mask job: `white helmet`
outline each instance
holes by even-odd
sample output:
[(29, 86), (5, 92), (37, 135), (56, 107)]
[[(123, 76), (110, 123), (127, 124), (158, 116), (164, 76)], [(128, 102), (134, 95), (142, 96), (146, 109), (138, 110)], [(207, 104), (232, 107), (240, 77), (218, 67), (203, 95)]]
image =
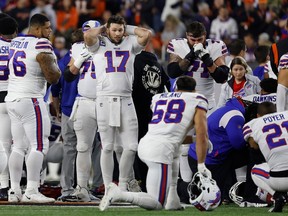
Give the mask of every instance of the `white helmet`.
[(187, 189), (189, 194), (190, 200), (189, 200), (191, 204), (201, 211), (207, 211), (215, 209), (220, 204), (221, 200), (221, 193), (219, 188), (216, 183), (216, 181), (211, 178), (203, 176), (201, 173), (197, 172), (194, 176), (192, 180), (189, 184)]
[(240, 206), (244, 199), (243, 197), (244, 195), (245, 186), (246, 182), (244, 181), (238, 181), (240, 182), (236, 182), (230, 189), (229, 192), (229, 196), (231, 200)]

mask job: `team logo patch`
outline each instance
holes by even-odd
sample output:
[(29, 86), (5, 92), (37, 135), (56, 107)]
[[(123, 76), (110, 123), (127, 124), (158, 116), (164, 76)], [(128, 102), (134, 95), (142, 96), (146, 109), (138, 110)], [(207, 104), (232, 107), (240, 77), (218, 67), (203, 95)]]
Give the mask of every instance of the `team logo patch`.
[(153, 95), (158, 93), (160, 85), (161, 85), (161, 69), (156, 66), (151, 66), (147, 64), (146, 64), (144, 68), (144, 71), (142, 75), (142, 81), (144, 88), (152, 94), (154, 94)]

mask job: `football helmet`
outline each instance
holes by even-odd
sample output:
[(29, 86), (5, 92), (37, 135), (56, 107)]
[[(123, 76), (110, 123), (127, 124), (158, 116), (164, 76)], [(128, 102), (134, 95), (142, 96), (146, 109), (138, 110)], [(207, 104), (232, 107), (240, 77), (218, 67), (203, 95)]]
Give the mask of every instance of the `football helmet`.
[(100, 22), (96, 20), (91, 20), (84, 22), (82, 26), (82, 31), (84, 32), (92, 28), (95, 28), (101, 26)]
[(229, 191), (229, 195), (230, 199), (238, 205), (240, 206), (243, 202), (244, 200), (243, 195), (244, 197), (244, 191), (246, 182), (244, 181), (239, 181), (237, 182), (231, 187)]
[(187, 189), (190, 198), (189, 200), (191, 204), (201, 211), (209, 211), (214, 209), (218, 207), (221, 201), (221, 193), (219, 188), (216, 183), (216, 181), (211, 178), (203, 176), (200, 172), (197, 172), (194, 176), (192, 180), (189, 184)]

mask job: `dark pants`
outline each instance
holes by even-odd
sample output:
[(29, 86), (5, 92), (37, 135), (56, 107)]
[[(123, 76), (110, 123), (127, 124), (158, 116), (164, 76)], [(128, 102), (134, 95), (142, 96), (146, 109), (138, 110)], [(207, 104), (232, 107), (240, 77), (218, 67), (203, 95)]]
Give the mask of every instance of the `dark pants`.
[[(236, 150), (231, 152), (227, 159), (220, 164), (206, 164), (206, 167), (210, 170), (212, 174), (212, 178), (216, 181), (222, 195), (222, 200), (225, 199), (229, 199), (229, 190), (234, 183), (236, 183), (236, 178), (235, 169), (239, 168), (248, 164), (248, 152), (246, 148), (242, 150)], [(189, 196), (187, 190), (188, 183), (182, 182), (180, 181), (178, 185), (178, 192), (180, 199), (182, 198), (181, 202), (182, 201), (187, 203), (187, 199), (185, 202), (185, 199), (189, 198)], [(194, 175), (197, 171), (197, 164), (198, 164), (196, 160), (189, 156), (188, 155), (188, 159), (189, 165)]]

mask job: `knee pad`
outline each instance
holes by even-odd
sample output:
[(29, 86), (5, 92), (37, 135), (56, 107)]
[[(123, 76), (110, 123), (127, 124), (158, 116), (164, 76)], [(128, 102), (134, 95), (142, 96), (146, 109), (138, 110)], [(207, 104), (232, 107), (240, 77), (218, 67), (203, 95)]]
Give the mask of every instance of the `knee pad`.
[(92, 148), (92, 143), (89, 147), (89, 144), (84, 142), (77, 142), (77, 144), (76, 148), (78, 152), (86, 152), (90, 149)]
[(15, 147), (17, 148), (13, 148), (13, 151), (19, 154), (24, 157), (27, 151), (28, 150), (23, 148), (19, 148)]
[(114, 147), (112, 143), (103, 145), (103, 142), (102, 144), (102, 150), (105, 151), (110, 152), (108, 151), (113, 151), (114, 149), (113, 150)]

